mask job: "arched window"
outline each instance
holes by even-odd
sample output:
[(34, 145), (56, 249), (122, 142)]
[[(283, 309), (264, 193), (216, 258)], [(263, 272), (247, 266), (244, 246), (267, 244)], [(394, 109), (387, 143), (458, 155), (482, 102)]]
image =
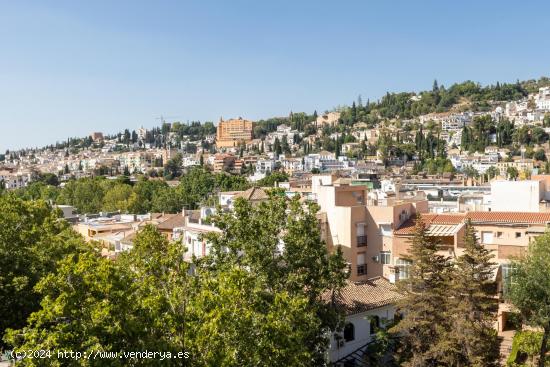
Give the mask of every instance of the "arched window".
[(344, 328), (344, 340), (347, 342), (352, 341), (355, 339), (355, 335), (354, 324), (352, 323), (347, 323)]
[(380, 320), (379, 316), (371, 316), (370, 319), (370, 333), (371, 335), (376, 333), (379, 330), (380, 326)]

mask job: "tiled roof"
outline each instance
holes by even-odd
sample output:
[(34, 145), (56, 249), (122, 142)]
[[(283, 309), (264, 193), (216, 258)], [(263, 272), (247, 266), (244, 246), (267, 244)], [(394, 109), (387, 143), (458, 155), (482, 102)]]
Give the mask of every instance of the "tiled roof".
[(480, 222), (512, 223), (542, 224), (550, 223), (550, 213), (541, 213), (519, 212), (470, 212), (466, 214), (467, 218), (472, 220), (473, 223)]
[(244, 200), (252, 201), (256, 201), (265, 200), (269, 199), (267, 194), (263, 189), (255, 187), (251, 187), (253, 188), (247, 189), (248, 190), (242, 192), (235, 195), (235, 199), (240, 197), (246, 199)]
[[(388, 305), (392, 304), (399, 300), (402, 296), (398, 291), (396, 286), (384, 278), (378, 277), (362, 282), (355, 282), (347, 281), (345, 286), (339, 293), (334, 296), (334, 302), (335, 306), (348, 315), (356, 314)], [(327, 292), (324, 296), (325, 301), (332, 303), (331, 294)]]
[(171, 230), (175, 228), (182, 227), (185, 225), (185, 221), (183, 215), (179, 214), (174, 216), (173, 216), (159, 224), (157, 228), (161, 230)]
[[(437, 226), (444, 225), (457, 225), (467, 221), (469, 219), (474, 224), (488, 223), (501, 224), (545, 224), (550, 223), (550, 213), (513, 212), (470, 212), (459, 214), (431, 214), (433, 213), (420, 214), (427, 226), (429, 231), (437, 229)], [(416, 219), (410, 218), (394, 231), (394, 235), (409, 235), (413, 233)]]

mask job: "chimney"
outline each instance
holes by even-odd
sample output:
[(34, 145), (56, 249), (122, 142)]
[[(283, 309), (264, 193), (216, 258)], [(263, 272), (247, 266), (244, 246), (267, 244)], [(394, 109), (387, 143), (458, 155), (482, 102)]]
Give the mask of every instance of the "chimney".
[(394, 284), (399, 281), (399, 268), (395, 266), (390, 266), (389, 268), (390, 272), (389, 277), (388, 279), (390, 283)]

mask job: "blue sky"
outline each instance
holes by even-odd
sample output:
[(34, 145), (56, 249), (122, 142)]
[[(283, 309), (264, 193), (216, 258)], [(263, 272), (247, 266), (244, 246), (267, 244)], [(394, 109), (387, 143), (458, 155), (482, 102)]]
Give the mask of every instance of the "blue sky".
[(125, 128), (151, 127), (158, 124), (157, 116), (177, 116), (177, 120), (213, 120), (241, 116), (252, 119), (286, 115), (291, 111), (324, 111), (341, 104), (350, 104), (360, 93), (364, 100), (378, 98), (387, 91), (410, 91), (430, 88), (434, 79), (445, 85), (469, 79), (484, 83), (550, 76), (550, 31), (548, 27), (549, 1), (366, 1), (311, 1), (307, 0), (247, 1), (124, 1), (16, 1), (0, 0), (0, 150), (49, 144), (73, 136), (84, 136), (93, 131), (112, 133)]

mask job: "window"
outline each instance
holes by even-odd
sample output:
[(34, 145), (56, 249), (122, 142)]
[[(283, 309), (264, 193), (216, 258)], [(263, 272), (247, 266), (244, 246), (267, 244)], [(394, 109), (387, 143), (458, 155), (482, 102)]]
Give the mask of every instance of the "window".
[(388, 251), (383, 251), (381, 252), (380, 253), (380, 263), (383, 264), (391, 264), (391, 253)]
[(392, 234), (391, 225), (389, 224), (381, 224), (380, 227), (380, 234), (383, 236), (391, 236)]
[(492, 244), (493, 242), (493, 232), (486, 231), (482, 231), (484, 232), (481, 232), (482, 243), (485, 244)]
[(345, 342), (353, 341), (355, 339), (354, 324), (352, 323), (347, 323), (344, 327), (344, 338)]
[(365, 275), (367, 272), (367, 270), (365, 258), (365, 253), (361, 253), (357, 255), (357, 275)]
[(399, 270), (399, 278), (401, 279), (405, 279), (409, 278), (409, 274), (410, 266), (412, 265), (412, 261), (404, 259), (396, 259), (396, 263), (395, 264)]
[(510, 285), (513, 281), (512, 272), (513, 268), (512, 264), (502, 264), (501, 266), (502, 286), (502, 290), (503, 296), (507, 295), (509, 291)]
[(496, 232), (495, 238), (496, 237), (497, 238), (501, 238), (503, 233), (501, 232)]
[(515, 232), (515, 238), (520, 238), (522, 234), (521, 232)]
[(367, 238), (365, 230), (365, 224), (363, 223), (359, 223), (356, 225), (357, 247), (362, 247), (367, 245)]
[(370, 334), (372, 335), (376, 333), (380, 328), (380, 317), (375, 315), (370, 317)]

